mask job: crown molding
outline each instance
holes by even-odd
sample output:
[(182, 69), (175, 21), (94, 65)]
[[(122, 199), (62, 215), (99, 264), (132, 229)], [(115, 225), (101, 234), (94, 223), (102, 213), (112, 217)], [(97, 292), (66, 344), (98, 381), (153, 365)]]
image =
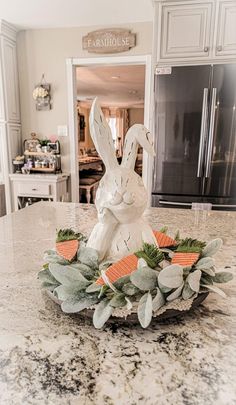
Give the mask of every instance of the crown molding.
[(0, 35), (10, 39), (14, 41), (16, 41), (17, 28), (13, 25), (4, 20), (0, 20)]

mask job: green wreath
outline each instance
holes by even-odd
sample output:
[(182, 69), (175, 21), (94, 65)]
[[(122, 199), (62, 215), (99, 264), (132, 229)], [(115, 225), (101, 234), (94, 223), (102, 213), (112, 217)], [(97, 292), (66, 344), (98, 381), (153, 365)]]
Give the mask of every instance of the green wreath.
[(42, 270), (37, 274), (42, 283), (42, 288), (45, 289), (59, 301), (63, 312), (68, 313), (78, 313), (83, 310), (93, 308), (93, 323), (96, 328), (102, 328), (115, 310), (119, 309), (136, 312), (140, 323), (143, 328), (148, 327), (154, 314), (162, 307), (174, 300), (186, 300), (194, 299), (200, 294), (213, 291), (225, 297), (224, 292), (214, 284), (229, 282), (234, 277), (228, 272), (216, 272), (213, 256), (222, 245), (221, 239), (215, 239), (208, 243), (189, 238), (181, 239), (178, 233), (173, 240), (166, 234), (167, 228), (156, 233), (164, 246), (158, 248), (154, 245), (144, 243), (142, 249), (134, 254), (137, 259), (137, 265), (126, 274), (113, 281), (108, 277), (112, 272), (112, 262), (99, 263), (98, 254), (96, 250), (86, 246), (86, 238), (81, 234), (65, 228), (57, 233), (56, 250), (49, 250), (45, 252), (45, 263)]

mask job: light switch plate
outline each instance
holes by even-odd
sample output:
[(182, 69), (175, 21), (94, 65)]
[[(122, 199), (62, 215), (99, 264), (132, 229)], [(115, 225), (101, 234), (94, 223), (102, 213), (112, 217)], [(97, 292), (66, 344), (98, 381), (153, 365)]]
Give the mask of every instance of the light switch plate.
[(67, 125), (58, 125), (57, 128), (57, 135), (60, 136), (67, 136), (68, 134), (68, 129)]

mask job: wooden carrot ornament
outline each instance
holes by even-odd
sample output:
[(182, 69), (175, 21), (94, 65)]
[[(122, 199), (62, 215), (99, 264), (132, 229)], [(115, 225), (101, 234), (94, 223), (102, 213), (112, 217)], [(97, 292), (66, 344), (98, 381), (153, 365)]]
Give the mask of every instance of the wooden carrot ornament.
[(171, 263), (174, 264), (178, 264), (183, 266), (184, 267), (193, 266), (198, 260), (202, 251), (205, 246), (205, 243), (197, 240), (196, 239), (186, 238), (180, 242), (172, 258)]
[[(105, 273), (110, 282), (113, 283), (122, 277), (130, 274), (137, 269), (138, 259), (134, 254), (125, 257), (117, 262), (113, 264), (109, 267), (108, 268)], [(101, 276), (98, 280), (97, 278), (96, 284), (102, 285), (106, 284)]]
[(154, 230), (153, 232), (158, 244), (159, 248), (165, 248), (169, 247), (174, 246), (176, 245), (176, 241), (167, 235), (163, 232)]
[(57, 235), (56, 244), (56, 251), (58, 255), (69, 261), (72, 261), (75, 257), (77, 253), (80, 243), (79, 241), (82, 239), (82, 235), (79, 233), (75, 233), (73, 230), (69, 229), (63, 229), (58, 231)]

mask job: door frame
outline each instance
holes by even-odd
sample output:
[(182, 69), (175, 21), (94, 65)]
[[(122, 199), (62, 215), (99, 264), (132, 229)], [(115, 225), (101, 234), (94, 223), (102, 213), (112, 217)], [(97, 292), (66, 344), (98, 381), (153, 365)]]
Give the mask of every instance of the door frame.
[[(71, 202), (79, 202), (79, 179), (78, 154), (78, 128), (76, 104), (77, 100), (76, 81), (76, 67), (81, 66), (120, 65), (145, 65), (145, 87), (144, 110), (144, 125), (152, 131), (153, 127), (151, 114), (153, 102), (153, 98), (151, 90), (153, 87), (153, 78), (152, 55), (131, 55), (129, 56), (109, 56), (101, 57), (79, 58), (67, 58), (66, 61), (67, 79), (68, 101), (68, 116), (69, 130), (70, 152), (70, 165), (71, 187)], [(151, 198), (152, 176), (152, 166), (153, 160), (144, 150), (143, 155), (143, 180), (148, 192), (148, 201), (150, 206)]]

